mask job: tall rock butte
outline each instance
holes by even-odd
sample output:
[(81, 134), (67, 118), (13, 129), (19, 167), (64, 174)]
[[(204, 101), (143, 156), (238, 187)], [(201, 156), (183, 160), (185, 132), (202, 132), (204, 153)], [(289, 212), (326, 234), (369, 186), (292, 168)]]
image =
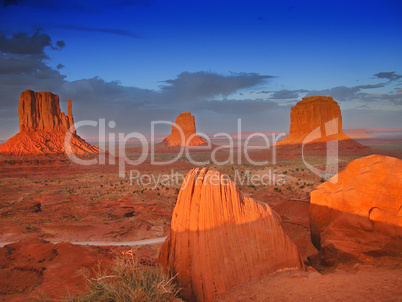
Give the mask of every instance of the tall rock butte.
[(322, 260), (331, 265), (352, 260), (364, 261), (373, 256), (391, 255), (396, 256), (402, 256), (402, 160), (396, 158), (378, 155), (371, 155), (350, 162), (345, 169), (337, 175), (337, 182), (331, 180), (320, 185), (315, 191), (311, 192), (310, 212), (310, 225), (312, 242), (319, 251)]
[(80, 137), (76, 133), (74, 126), (74, 120), (72, 114), (72, 104), (70, 99), (68, 102), (68, 117), (60, 109), (58, 96), (49, 92), (35, 92), (31, 90), (27, 90), (21, 93), (18, 111), (20, 132), (11, 138), (6, 143), (0, 145), (0, 154), (21, 155), (60, 154), (65, 153), (65, 140), (66, 134), (69, 134), (71, 141), (70, 146), (73, 153), (78, 155), (89, 154), (95, 154), (99, 152), (98, 148), (87, 143)]
[(184, 112), (179, 115), (176, 119), (175, 123), (172, 122), (172, 130), (171, 134), (162, 141), (169, 146), (196, 146), (208, 143), (205, 139), (196, 134), (195, 119), (193, 115), (189, 112)]
[(172, 217), (170, 234), (161, 247), (159, 261), (163, 266), (176, 274), (182, 290), (182, 297), (188, 301), (212, 301), (214, 297), (226, 291), (237, 284), (249, 280), (255, 279), (284, 268), (301, 269), (303, 264), (296, 247), (287, 236), (282, 229), (280, 216), (273, 211), (268, 205), (243, 196), (233, 182), (218, 172), (213, 170), (195, 168), (188, 173), (181, 187)]
[(290, 134), (278, 143), (276, 145), (291, 145), (316, 142), (325, 142), (331, 140), (348, 140), (360, 145), (342, 132), (342, 117), (340, 108), (336, 101), (331, 96), (311, 96), (309, 97), (303, 97), (291, 110)]

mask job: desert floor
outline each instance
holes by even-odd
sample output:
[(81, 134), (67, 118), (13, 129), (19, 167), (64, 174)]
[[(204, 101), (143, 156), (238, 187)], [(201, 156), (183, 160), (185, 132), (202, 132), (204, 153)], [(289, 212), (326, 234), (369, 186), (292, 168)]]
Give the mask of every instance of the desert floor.
[[(194, 165), (183, 157), (171, 165), (154, 166), (148, 161), (138, 166), (126, 168), (126, 178), (119, 177), (117, 165), (80, 166), (72, 163), (66, 158), (55, 156), (31, 157), (2, 157), (0, 163), (0, 301), (25, 301), (53, 299), (74, 295), (85, 288), (85, 282), (79, 272), (83, 267), (95, 267), (100, 260), (105, 264), (117, 254), (130, 249), (139, 263), (156, 265), (160, 243), (131, 246), (121, 245), (127, 242), (164, 237), (169, 234), (171, 216), (182, 181), (178, 175), (184, 176)], [(238, 188), (245, 195), (266, 203), (282, 216), (284, 230), (299, 249), (308, 269), (304, 272), (284, 271), (239, 285), (216, 300), (223, 301), (402, 301), (402, 261), (390, 258), (371, 259), (365, 264), (351, 263), (329, 268), (321, 266), (314, 261), (317, 252), (310, 240), (308, 211), (309, 205), (309, 195), (323, 180), (311, 172), (297, 155), (278, 154), (276, 165), (261, 151), (254, 153), (255, 159), (267, 158), (271, 162), (261, 166), (244, 163), (240, 164), (208, 165), (209, 169), (214, 169), (228, 175), (233, 179), (237, 176), (244, 180), (243, 184), (237, 183)], [(402, 158), (401, 141), (375, 152)], [(253, 185), (245, 180), (253, 175), (271, 175), (271, 184)], [(140, 178), (129, 180), (130, 168), (139, 176), (148, 175), (152, 176), (171, 175), (156, 183), (150, 178), (141, 178), (147, 185), (138, 183)], [(323, 168), (325, 164), (325, 154), (310, 154), (306, 159), (316, 167)], [(363, 155), (340, 155), (338, 169), (343, 170), (350, 161)], [(175, 157), (165, 149), (155, 155), (157, 160), (165, 160)], [(192, 154), (199, 161), (210, 158), (210, 152)], [(102, 246), (83, 245), (82, 242), (101, 242)], [(230, 156), (222, 151), (217, 155), (222, 160)], [(381, 141), (370, 142), (381, 149)], [(285, 181), (273, 178), (273, 175), (285, 177)], [(136, 157), (134, 147), (132, 157)]]

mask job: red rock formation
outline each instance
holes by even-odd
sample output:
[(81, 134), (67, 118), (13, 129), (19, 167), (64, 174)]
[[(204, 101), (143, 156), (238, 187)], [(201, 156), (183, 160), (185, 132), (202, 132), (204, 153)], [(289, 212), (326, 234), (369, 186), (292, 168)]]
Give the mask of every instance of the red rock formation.
[(58, 96), (49, 92), (35, 92), (28, 90), (21, 93), (18, 112), (20, 132), (0, 146), (0, 154), (21, 155), (60, 154), (65, 152), (65, 137), (68, 132), (71, 132), (71, 142), (72, 152), (79, 155), (86, 154), (93, 154), (98, 153), (98, 148), (87, 143), (77, 135), (74, 126), (74, 120), (72, 114), (72, 105), (70, 99), (68, 103), (68, 117), (60, 109)]
[[(19, 119), (20, 131), (40, 131), (61, 132), (65, 132), (70, 128), (71, 119), (61, 112), (59, 105), (59, 97), (49, 92), (35, 92), (28, 90), (21, 93), (19, 104)], [(71, 111), (71, 100), (69, 106)]]
[(68, 100), (68, 119), (70, 127), (70, 129), (71, 133), (76, 134), (76, 130), (74, 126), (74, 120), (72, 114), (72, 104), (71, 100)]
[(286, 268), (299, 269), (303, 267), (300, 256), (295, 245), (289, 239), (282, 229), (280, 216), (273, 211), (268, 205), (243, 196), (232, 181), (227, 179), (217, 171), (196, 168), (191, 170), (187, 175), (182, 185), (172, 216), (170, 235), (162, 245), (159, 258), (160, 264), (178, 274), (179, 285), (183, 288), (182, 295), (188, 301), (212, 301), (215, 296), (244, 281), (253, 279)]
[(334, 140), (338, 142), (337, 150), (341, 153), (367, 153), (371, 149), (353, 140), (342, 132), (342, 118), (340, 108), (336, 101), (331, 97), (323, 96), (313, 96), (309, 97), (305, 97), (293, 107), (291, 109), (291, 113), (290, 134), (275, 145), (280, 146), (279, 151), (283, 151), (287, 153), (295, 151), (301, 152), (300, 147), (303, 146), (303, 150), (309, 152), (324, 152), (327, 148), (326, 142)]
[[(184, 112), (179, 115), (176, 119), (176, 123), (172, 123), (172, 133), (162, 141), (169, 146), (196, 146), (204, 144), (207, 142), (205, 139), (197, 135), (196, 134), (195, 119), (193, 115), (189, 112)], [(191, 135), (193, 137), (190, 139)]]
[(318, 186), (316, 190), (311, 193), (310, 212), (310, 221), (312, 242), (320, 252), (322, 259), (330, 265), (340, 262), (355, 259), (363, 261), (369, 256), (384, 255), (401, 255), (402, 243), (402, 160), (395, 158), (378, 155), (372, 155), (352, 161), (338, 176), (337, 183), (327, 182)]
[(325, 141), (333, 139), (343, 140), (344, 139), (350, 139), (349, 137), (342, 133), (342, 118), (340, 108), (336, 101), (334, 101), (332, 97), (320, 96), (313, 96), (309, 97), (305, 97), (293, 107), (291, 109), (290, 135), (278, 143), (278, 145), (289, 144), (302, 144), (307, 135), (308, 135), (318, 128), (318, 132), (319, 138), (314, 139), (314, 141)]

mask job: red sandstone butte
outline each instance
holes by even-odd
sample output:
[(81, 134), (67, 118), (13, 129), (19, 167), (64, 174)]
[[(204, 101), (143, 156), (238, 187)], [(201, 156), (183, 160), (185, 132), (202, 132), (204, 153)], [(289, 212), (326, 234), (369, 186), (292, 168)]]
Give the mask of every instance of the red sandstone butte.
[(71, 100), (68, 101), (68, 117), (60, 109), (58, 96), (49, 92), (35, 92), (31, 90), (27, 90), (21, 93), (18, 111), (20, 132), (11, 138), (6, 143), (0, 145), (0, 153), (11, 155), (29, 155), (52, 154), (61, 154), (67, 152), (65, 149), (65, 138), (67, 133), (71, 138), (71, 152), (81, 155), (86, 154), (94, 154), (98, 153), (98, 148), (87, 143), (80, 137), (76, 133), (74, 126), (74, 120), (72, 114), (72, 107)]
[(268, 205), (243, 196), (232, 181), (226, 178), (217, 171), (195, 168), (188, 173), (181, 187), (172, 217), (170, 234), (161, 247), (159, 261), (163, 266), (176, 274), (182, 290), (182, 297), (188, 301), (212, 301), (215, 296), (225, 292), (234, 286), (245, 281), (255, 279), (282, 269), (301, 269), (303, 265), (296, 247), (287, 236), (282, 228), (280, 216), (273, 211)]
[[(184, 112), (179, 115), (176, 119), (175, 123), (172, 122), (172, 133), (162, 141), (169, 146), (196, 146), (205, 144), (208, 142), (203, 138), (196, 134), (195, 119), (193, 115), (189, 112)], [(179, 129), (182, 129), (182, 134), (181, 132)]]
[(396, 158), (378, 155), (371, 155), (350, 162), (346, 168), (329, 181), (318, 186), (316, 190), (311, 193), (310, 211), (310, 222), (312, 242), (320, 252), (321, 259), (330, 265), (351, 260), (359, 260), (363, 262), (373, 256), (381, 256), (386, 255), (401, 256), (402, 244), (402, 160)]
[(277, 145), (298, 144), (303, 144), (303, 142), (324, 142), (330, 140), (351, 140), (348, 136), (342, 133), (342, 119), (340, 107), (332, 97), (326, 96), (313, 96), (309, 97), (305, 97), (293, 107), (291, 109), (290, 134), (281, 141), (277, 143)]

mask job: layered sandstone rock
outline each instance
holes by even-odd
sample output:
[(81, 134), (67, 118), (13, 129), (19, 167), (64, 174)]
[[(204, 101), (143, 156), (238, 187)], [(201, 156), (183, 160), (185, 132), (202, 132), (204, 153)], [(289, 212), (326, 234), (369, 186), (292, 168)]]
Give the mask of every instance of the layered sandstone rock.
[(346, 135), (342, 131), (342, 118), (339, 105), (331, 97), (321, 96), (312, 96), (310, 97), (305, 97), (293, 107), (291, 109), (291, 113), (290, 134), (282, 140), (277, 143), (279, 154), (283, 153), (290, 154), (296, 152), (296, 154), (307, 153), (314, 153), (337, 152), (343, 154), (367, 154), (371, 152), (371, 149), (357, 142)]
[(283, 231), (280, 217), (267, 205), (245, 197), (241, 194), (233, 182), (227, 179), (217, 171), (196, 168), (191, 170), (187, 175), (181, 187), (172, 217), (170, 235), (162, 245), (159, 258), (161, 264), (175, 273), (183, 290), (182, 295), (188, 301), (212, 301), (215, 296), (244, 281), (253, 279), (285, 268), (299, 269), (303, 267), (300, 256), (295, 246)]
[(74, 126), (74, 120), (72, 114), (72, 104), (70, 99), (68, 102), (68, 117), (60, 109), (58, 96), (49, 92), (35, 92), (28, 90), (21, 93), (18, 112), (20, 132), (0, 146), (0, 154), (22, 155), (59, 154), (66, 152), (65, 147), (65, 137), (70, 138), (70, 142), (71, 150), (67, 150), (77, 154), (94, 154), (99, 152), (98, 148), (87, 143), (80, 137), (76, 133)]
[(195, 119), (193, 115), (189, 112), (184, 112), (179, 115), (176, 119), (175, 123), (172, 122), (172, 133), (162, 141), (169, 146), (196, 146), (204, 144), (208, 141), (201, 137), (196, 134)]
[(59, 96), (48, 92), (36, 92), (28, 90), (21, 93), (18, 110), (20, 131), (35, 131), (66, 132), (73, 125), (73, 121), (71, 104), (71, 100), (69, 100), (68, 109), (68, 116), (61, 112), (59, 104)]
[(332, 97), (322, 96), (312, 96), (310, 97), (305, 97), (293, 107), (291, 109), (291, 115), (290, 132), (289, 136), (280, 141), (277, 145), (298, 144), (316, 142), (322, 142), (335, 139), (338, 140), (347, 140), (351, 138), (342, 133), (342, 118), (340, 108), (336, 101), (334, 101)]
[(337, 179), (321, 184), (316, 190), (311, 193), (310, 214), (310, 221), (312, 242), (320, 252), (322, 259), (330, 265), (340, 262), (356, 259), (363, 261), (369, 256), (394, 255), (400, 256), (402, 251), (402, 160), (395, 158), (378, 155), (372, 155), (352, 161), (343, 171), (336, 175)]

